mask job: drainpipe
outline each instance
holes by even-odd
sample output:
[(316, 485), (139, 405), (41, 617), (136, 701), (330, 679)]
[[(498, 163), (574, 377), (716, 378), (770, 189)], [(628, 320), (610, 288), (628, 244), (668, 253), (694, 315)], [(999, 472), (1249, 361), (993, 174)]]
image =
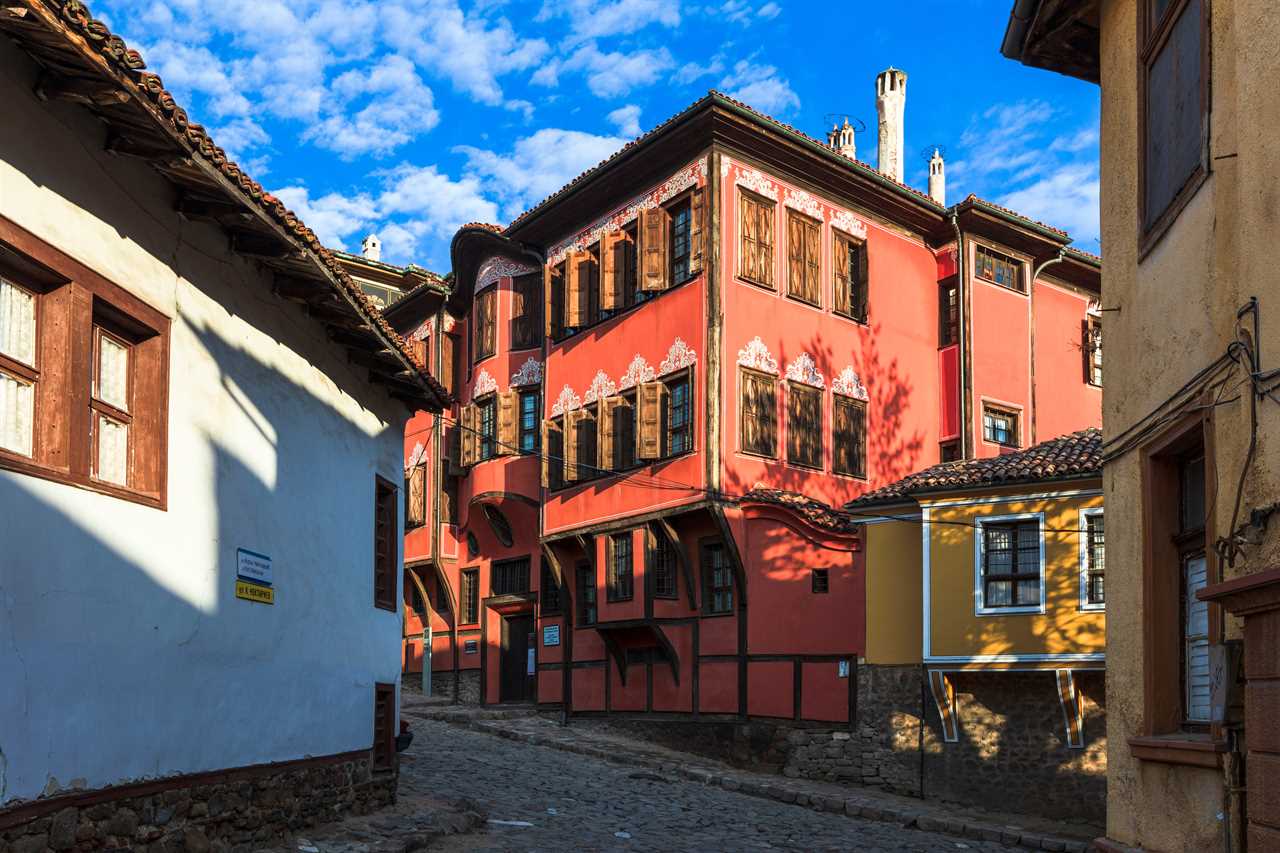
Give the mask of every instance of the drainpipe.
[(1028, 297), (1030, 301), (1030, 405), (1031, 409), (1030, 426), (1030, 441), (1028, 446), (1033, 446), (1038, 443), (1036, 423), (1037, 417), (1036, 391), (1037, 387), (1035, 368), (1036, 359), (1035, 348), (1035, 303), (1034, 290), (1035, 282), (1046, 268), (1054, 264), (1064, 261), (1066, 256), (1066, 249), (1062, 246), (1056, 256), (1040, 264), (1034, 271), (1029, 284)]
[(965, 262), (963, 236), (958, 223), (958, 216), (953, 207), (950, 219), (957, 240), (957, 271), (959, 322), (958, 322), (960, 357), (958, 384), (960, 426), (959, 439), (963, 459), (970, 458), (969, 402), (967, 392), (970, 356), (967, 331), (969, 321), (968, 300), (969, 290)]

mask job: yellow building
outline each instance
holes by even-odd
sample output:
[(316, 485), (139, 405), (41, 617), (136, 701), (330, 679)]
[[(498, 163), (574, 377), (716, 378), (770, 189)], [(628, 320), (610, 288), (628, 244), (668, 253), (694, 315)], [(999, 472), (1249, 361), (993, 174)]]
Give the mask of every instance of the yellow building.
[(999, 457), (946, 463), (925, 470), (848, 503), (847, 510), (865, 519), (868, 668), (918, 667), (926, 680), (936, 716), (925, 714), (936, 743), (927, 758), (934, 770), (924, 787), (969, 800), (1010, 803), (1027, 786), (1025, 810), (1045, 812), (1044, 799), (1070, 803), (1069, 814), (1101, 821), (1105, 802), (1104, 670), (1106, 654), (1104, 532), (1100, 431), (1092, 428)]
[(1102, 308), (1107, 334), (1104, 416), (1105, 493), (1113, 534), (1106, 551), (1117, 572), (1107, 590), (1113, 614), (1108, 637), (1108, 844), (1166, 851), (1280, 851), (1280, 562), (1280, 277), (1276, 273), (1276, 243), (1280, 225), (1280, 9), (1276, 0), (1016, 0), (1001, 51), (1018, 62), (1101, 83), (1101, 234), (1105, 253)]

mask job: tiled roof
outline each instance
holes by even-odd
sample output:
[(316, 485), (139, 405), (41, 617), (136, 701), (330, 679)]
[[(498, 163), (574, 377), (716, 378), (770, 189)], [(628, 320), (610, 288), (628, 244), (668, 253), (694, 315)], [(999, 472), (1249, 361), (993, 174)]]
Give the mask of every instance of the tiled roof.
[(1038, 220), (1032, 219), (1011, 209), (979, 197), (972, 193), (955, 206), (977, 204), (1053, 233), (1069, 240), (1070, 236), (1066, 231)]
[(795, 512), (817, 527), (841, 533), (854, 533), (859, 523), (858, 519), (825, 503), (795, 492), (768, 488), (758, 484), (743, 496), (741, 500), (748, 502), (753, 501), (781, 506)]
[(407, 364), (414, 365), (417, 380), (428, 387), (440, 401), (450, 400), (449, 394), (418, 359), (402, 337), (388, 324), (375, 304), (348, 275), (335, 256), (301, 220), (276, 197), (268, 193), (217, 146), (203, 127), (191, 121), (185, 109), (179, 106), (158, 75), (144, 70), (146, 66), (140, 53), (132, 49), (103, 23), (93, 18), (82, 0), (17, 0), (33, 11), (44, 8), (44, 13), (60, 20), (70, 37), (66, 46), (79, 55), (93, 57), (104, 62), (114, 73), (101, 76), (148, 103), (150, 116), (192, 157), (198, 157), (214, 168), (238, 190), (240, 203), (261, 211), (301, 244), (322, 278), (328, 281), (355, 306), (360, 319), (396, 348)]
[(1090, 428), (1050, 440), (1023, 450), (990, 458), (967, 460), (940, 464), (910, 475), (898, 481), (865, 494), (845, 505), (847, 510), (877, 504), (896, 503), (921, 493), (988, 486), (996, 486), (1101, 476), (1102, 467), (1102, 438), (1100, 429)]

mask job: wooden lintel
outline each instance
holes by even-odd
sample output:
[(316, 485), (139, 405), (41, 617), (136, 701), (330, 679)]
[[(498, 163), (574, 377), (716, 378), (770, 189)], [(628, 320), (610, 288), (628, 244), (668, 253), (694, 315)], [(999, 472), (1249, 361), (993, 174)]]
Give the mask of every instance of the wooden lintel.
[(71, 77), (67, 77), (47, 72), (42, 74), (35, 88), (35, 94), (42, 100), (68, 100), (91, 105), (100, 105), (126, 103), (129, 98), (128, 94), (118, 86), (98, 79)]

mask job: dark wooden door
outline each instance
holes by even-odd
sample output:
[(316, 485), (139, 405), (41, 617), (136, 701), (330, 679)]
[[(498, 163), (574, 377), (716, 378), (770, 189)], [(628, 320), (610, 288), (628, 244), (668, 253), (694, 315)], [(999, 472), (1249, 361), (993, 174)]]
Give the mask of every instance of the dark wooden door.
[(500, 702), (518, 702), (531, 701), (533, 679), (529, 671), (534, 647), (532, 640), (533, 622), (531, 615), (502, 617), (502, 626), (500, 670)]

